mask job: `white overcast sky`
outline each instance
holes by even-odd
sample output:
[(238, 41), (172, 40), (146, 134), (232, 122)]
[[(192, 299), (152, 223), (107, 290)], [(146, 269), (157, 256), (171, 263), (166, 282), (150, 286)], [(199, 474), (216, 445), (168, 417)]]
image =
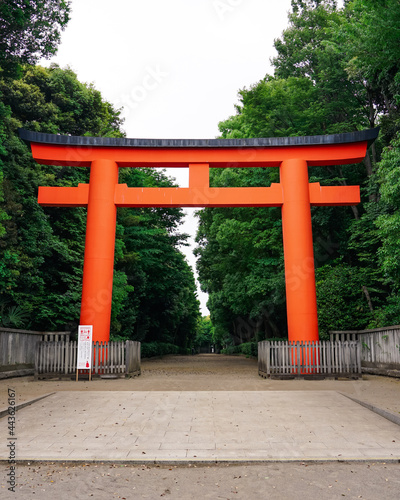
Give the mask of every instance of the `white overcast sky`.
[[(235, 113), (234, 104), (238, 102), (237, 95), (239, 89), (250, 86), (272, 71), (269, 60), (276, 54), (272, 44), (288, 25), (287, 15), (290, 9), (290, 0), (72, 0), (71, 20), (63, 33), (57, 55), (50, 60), (64, 67), (68, 65), (76, 72), (80, 81), (91, 83), (100, 91), (105, 99), (124, 109), (124, 130), (129, 138), (214, 138), (218, 136), (218, 123)], [(196, 220), (193, 215), (194, 209), (184, 209), (187, 214), (183, 231), (191, 234), (191, 249), (185, 253), (190, 264), (194, 266), (193, 248)], [(186, 169), (176, 169), (170, 172), (184, 188), (188, 184)], [(199, 292), (203, 314), (208, 314), (205, 304), (207, 297)]]

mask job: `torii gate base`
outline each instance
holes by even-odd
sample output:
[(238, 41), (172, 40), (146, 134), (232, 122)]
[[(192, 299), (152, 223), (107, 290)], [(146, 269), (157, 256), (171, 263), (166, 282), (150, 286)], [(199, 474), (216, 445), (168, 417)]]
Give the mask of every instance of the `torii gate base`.
[[(38, 200), (42, 206), (88, 206), (80, 324), (93, 326), (93, 341), (109, 341), (116, 220), (116, 207), (216, 207), (220, 206), (261, 207), (281, 207), (282, 211), (288, 329), (289, 341), (318, 341), (318, 326), (312, 232), (310, 206), (354, 205), (360, 202), (359, 186), (322, 187), (317, 183), (308, 183), (308, 167), (329, 165), (358, 163), (364, 159), (368, 144), (374, 141), (378, 134), (377, 129), (345, 134), (322, 136), (258, 139), (196, 140), (153, 140), (75, 137), (36, 133), (21, 129), (20, 137), (30, 143), (33, 156), (40, 164), (91, 167), (90, 183), (71, 187), (40, 187)], [(126, 184), (118, 184), (118, 167), (189, 167), (189, 188), (128, 188)], [(209, 168), (239, 167), (280, 167), (280, 183), (262, 188), (209, 188), (209, 172)]]

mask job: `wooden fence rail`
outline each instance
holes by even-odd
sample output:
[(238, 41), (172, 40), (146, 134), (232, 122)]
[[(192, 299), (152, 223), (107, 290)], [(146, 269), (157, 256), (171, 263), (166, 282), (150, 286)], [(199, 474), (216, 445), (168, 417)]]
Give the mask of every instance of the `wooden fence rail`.
[(35, 353), (37, 344), (42, 341), (58, 341), (62, 340), (69, 341), (71, 332), (43, 332), (0, 327), (0, 367), (5, 367), (22, 364), (33, 366), (35, 361)]
[(294, 343), (279, 341), (263, 341), (258, 343), (258, 363), (259, 375), (265, 377), (275, 376), (284, 377), (324, 376), (333, 377), (346, 377), (357, 378), (361, 376), (361, 347), (359, 341), (331, 342), (327, 341), (311, 342), (298, 342)]
[(330, 336), (331, 340), (357, 338), (361, 345), (361, 360), (363, 372), (375, 373), (400, 377), (400, 325), (394, 326), (368, 330), (352, 331), (334, 331), (330, 332)]
[[(123, 342), (117, 342), (101, 343), (97, 342), (93, 343), (92, 354), (92, 375), (115, 375), (119, 376), (134, 375), (139, 375), (141, 371), (140, 346), (140, 342), (129, 341)], [(41, 378), (58, 375), (58, 376), (76, 374), (78, 344), (76, 341), (64, 342), (43, 342), (38, 343), (36, 350), (35, 365), (35, 378)]]

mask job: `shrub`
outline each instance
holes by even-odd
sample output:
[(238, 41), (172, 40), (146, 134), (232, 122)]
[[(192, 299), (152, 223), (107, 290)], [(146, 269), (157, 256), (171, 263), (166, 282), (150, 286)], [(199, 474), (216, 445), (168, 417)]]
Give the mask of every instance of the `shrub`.
[(147, 358), (161, 356), (169, 354), (178, 354), (180, 349), (179, 347), (173, 344), (168, 343), (154, 342), (148, 343), (141, 343), (141, 358)]
[(257, 357), (258, 355), (258, 343), (256, 342), (248, 342), (235, 346), (228, 346), (224, 349), (222, 349), (221, 353), (224, 354), (229, 355), (242, 354), (248, 357)]
[(240, 346), (227, 346), (227, 347), (222, 349), (221, 352), (221, 354), (230, 355), (239, 354), (240, 350), (239, 351)]

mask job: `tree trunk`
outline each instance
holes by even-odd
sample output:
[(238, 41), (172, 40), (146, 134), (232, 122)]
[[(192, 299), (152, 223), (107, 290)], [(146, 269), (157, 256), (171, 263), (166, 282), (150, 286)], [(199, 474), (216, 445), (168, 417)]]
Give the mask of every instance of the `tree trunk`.
[(371, 177), (373, 173), (373, 168), (370, 156), (368, 152), (368, 150), (364, 160), (364, 164), (366, 169), (367, 175), (369, 177)]
[(373, 312), (373, 307), (372, 303), (368, 290), (366, 286), (362, 286), (362, 290), (367, 300), (370, 311)]

